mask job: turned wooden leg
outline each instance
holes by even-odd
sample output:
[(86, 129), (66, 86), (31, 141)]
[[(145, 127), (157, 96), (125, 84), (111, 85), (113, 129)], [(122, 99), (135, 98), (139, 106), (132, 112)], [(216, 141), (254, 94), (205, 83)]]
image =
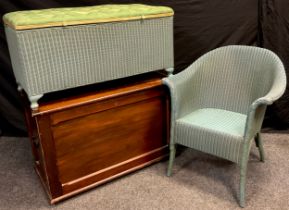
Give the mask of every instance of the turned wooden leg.
[(18, 92), (21, 92), (23, 89), (19, 83), (17, 87)]
[(44, 94), (39, 94), (41, 95), (29, 96), (29, 100), (31, 103), (30, 108), (33, 110), (37, 110), (39, 106), (38, 101), (43, 95)]
[(174, 68), (167, 68), (165, 69), (168, 74), (168, 76), (172, 76), (174, 74), (172, 74), (174, 70)]

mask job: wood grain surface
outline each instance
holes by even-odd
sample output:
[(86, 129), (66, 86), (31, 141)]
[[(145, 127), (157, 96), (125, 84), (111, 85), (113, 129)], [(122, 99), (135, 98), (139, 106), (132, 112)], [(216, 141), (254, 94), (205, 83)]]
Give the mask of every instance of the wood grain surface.
[(162, 159), (167, 155), (169, 103), (168, 95), (161, 81), (161, 77), (152, 77), (139, 81), (112, 86), (97, 88), (91, 91), (41, 103), (38, 110), (31, 112), (27, 107), (26, 116), (33, 154), (35, 158), (35, 168), (49, 195), (50, 202), (54, 203), (135, 170), (139, 169)]

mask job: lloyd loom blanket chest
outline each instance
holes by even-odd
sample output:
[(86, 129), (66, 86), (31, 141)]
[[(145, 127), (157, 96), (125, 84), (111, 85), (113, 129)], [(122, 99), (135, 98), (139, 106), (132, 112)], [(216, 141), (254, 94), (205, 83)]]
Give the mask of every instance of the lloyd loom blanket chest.
[(5, 30), (12, 62), (13, 70), (19, 86), (25, 90), (31, 102), (31, 109), (38, 108), (37, 100), (45, 93), (62, 90), (69, 88), (107, 81), (158, 70), (165, 69), (169, 72), (173, 71), (173, 10), (169, 7), (134, 4), (128, 5), (106, 5), (86, 7), (63, 8), (13, 12), (4, 15)]

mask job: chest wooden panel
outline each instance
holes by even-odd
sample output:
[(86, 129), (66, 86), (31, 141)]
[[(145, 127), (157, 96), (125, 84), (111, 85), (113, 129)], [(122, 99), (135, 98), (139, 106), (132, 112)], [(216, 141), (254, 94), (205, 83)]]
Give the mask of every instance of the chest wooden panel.
[(87, 94), (41, 104), (38, 110), (32, 113), (26, 110), (27, 121), (30, 128), (30, 134), (36, 169), (49, 196), (51, 203), (54, 203), (117, 177), (148, 165), (161, 159), (167, 154), (167, 124), (168, 120), (167, 95), (159, 79), (154, 78), (145, 81), (94, 92)]

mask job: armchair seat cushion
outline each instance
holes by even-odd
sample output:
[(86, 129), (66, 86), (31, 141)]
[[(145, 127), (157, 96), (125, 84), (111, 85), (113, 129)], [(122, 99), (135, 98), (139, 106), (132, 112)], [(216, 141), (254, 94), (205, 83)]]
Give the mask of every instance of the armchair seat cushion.
[(176, 121), (176, 132), (175, 134), (177, 143), (190, 147), (194, 148), (198, 150), (208, 152), (215, 155), (219, 157), (223, 158), (239, 163), (240, 161), (239, 156), (243, 139), (245, 129), (246, 121), (246, 115), (234, 112), (224, 110), (220, 109), (208, 108), (204, 108), (196, 110), (189, 114), (181, 118)]

